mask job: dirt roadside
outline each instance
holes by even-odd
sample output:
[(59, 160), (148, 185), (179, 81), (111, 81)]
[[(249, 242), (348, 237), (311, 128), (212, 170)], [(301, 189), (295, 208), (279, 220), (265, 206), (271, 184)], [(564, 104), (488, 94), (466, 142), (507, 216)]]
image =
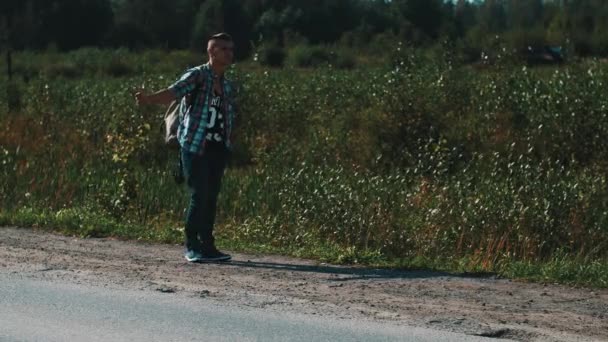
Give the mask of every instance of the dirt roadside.
[(552, 285), (522, 283), (503, 279), (471, 277), (424, 271), (394, 271), (320, 264), (312, 261), (277, 256), (233, 254), (233, 262), (213, 264), (189, 264), (182, 259), (182, 246), (153, 244), (105, 239), (84, 239), (62, 236), (29, 229), (2, 227), (0, 231), (0, 273), (37, 279), (69, 281), (77, 283), (164, 292), (168, 295), (197, 296), (220, 302), (224, 305), (262, 308), (279, 312), (295, 312), (319, 316), (366, 319), (519, 341), (608, 341), (608, 290), (595, 290)]

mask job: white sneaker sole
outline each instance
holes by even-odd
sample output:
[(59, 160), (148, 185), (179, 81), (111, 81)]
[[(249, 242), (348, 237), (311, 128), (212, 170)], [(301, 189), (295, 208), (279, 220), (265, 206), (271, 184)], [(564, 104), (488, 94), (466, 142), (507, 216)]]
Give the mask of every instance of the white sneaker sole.
[(190, 258), (186, 256), (185, 255), (185, 259), (189, 262), (200, 262), (201, 260), (202, 259), (197, 257), (191, 258)]

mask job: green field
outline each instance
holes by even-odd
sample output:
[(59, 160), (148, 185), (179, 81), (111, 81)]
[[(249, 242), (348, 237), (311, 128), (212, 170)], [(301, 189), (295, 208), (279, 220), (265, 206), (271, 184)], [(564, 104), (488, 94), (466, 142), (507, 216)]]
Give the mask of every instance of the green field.
[[(606, 141), (608, 134), (608, 65), (592, 60), (556, 67), (530, 68), (505, 62), (489, 67), (451, 64), (449, 58), (436, 59), (413, 50), (396, 51), (391, 61), (347, 70), (330, 67), (311, 69), (266, 69), (249, 63), (236, 65), (230, 73), (240, 86), (241, 126), (230, 169), (226, 173), (220, 200), (217, 233), (223, 246), (235, 250), (278, 252), (336, 262), (395, 267), (425, 267), (462, 272), (495, 272), (509, 277), (608, 287), (608, 151)], [(182, 240), (182, 222), (187, 199), (186, 189), (174, 184), (171, 173), (177, 155), (163, 146), (160, 130), (163, 107), (136, 108), (131, 92), (133, 88), (157, 89), (168, 86), (187, 66), (197, 64), (197, 58), (186, 52), (150, 51), (138, 54), (121, 51), (83, 49), (68, 53), (16, 53), (14, 78), (10, 83), (3, 74), (0, 80), (0, 224), (42, 227), (84, 236), (109, 236), (176, 243)]]

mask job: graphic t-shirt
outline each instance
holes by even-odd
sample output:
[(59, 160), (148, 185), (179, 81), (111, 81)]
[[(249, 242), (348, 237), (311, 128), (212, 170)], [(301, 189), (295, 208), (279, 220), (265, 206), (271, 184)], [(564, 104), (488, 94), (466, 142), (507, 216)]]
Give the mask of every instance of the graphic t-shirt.
[(211, 104), (209, 108), (207, 127), (205, 139), (208, 145), (214, 145), (223, 146), (224, 136), (224, 114), (222, 110), (222, 97), (214, 94), (211, 100)]

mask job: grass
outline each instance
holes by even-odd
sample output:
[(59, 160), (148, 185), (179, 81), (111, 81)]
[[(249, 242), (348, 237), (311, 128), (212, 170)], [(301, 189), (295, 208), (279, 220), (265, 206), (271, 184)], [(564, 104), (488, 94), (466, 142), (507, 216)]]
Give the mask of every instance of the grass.
[[(464, 257), (457, 259), (442, 259), (419, 256), (407, 258), (388, 258), (378, 251), (346, 248), (320, 241), (315, 241), (303, 247), (294, 247), (233, 239), (220, 233), (217, 244), (224, 249), (246, 253), (276, 254), (310, 259), (333, 264), (356, 265), (378, 268), (409, 270), (421, 269), (448, 272), (457, 274), (482, 275), (494, 274), (497, 276), (519, 280), (546, 283), (553, 283), (596, 288), (608, 288), (608, 263), (604, 260), (588, 260), (569, 256), (565, 253), (550, 260), (539, 262), (506, 262), (491, 268), (484, 267), (470, 257)], [(37, 211), (28, 207), (9, 214), (0, 211), (0, 226), (10, 226), (29, 227), (83, 238), (94, 237), (112, 237), (121, 239), (173, 244), (180, 244), (183, 240), (183, 231), (177, 222), (165, 222), (165, 229), (156, 229), (122, 222), (97, 214), (90, 210), (63, 210), (55, 213), (43, 210)], [(220, 226), (219, 231), (229, 230), (224, 226)], [(247, 227), (236, 227), (243, 230)]]
[[(603, 139), (608, 133), (608, 99), (601, 92), (608, 79), (608, 66), (593, 61), (557, 68), (531, 69), (515, 65), (503, 65), (481, 71), (428, 57), (424, 53), (403, 49), (397, 51), (390, 65), (348, 70), (327, 67), (315, 69), (269, 69), (239, 65), (230, 72), (239, 85), (242, 123), (230, 170), (226, 173), (220, 203), (218, 235), (226, 248), (287, 254), (341, 263), (353, 263), (386, 267), (427, 268), (460, 272), (495, 272), (508, 277), (605, 287), (607, 279), (608, 212), (607, 167), (608, 154)], [(173, 184), (171, 172), (176, 156), (164, 147), (159, 130), (164, 108), (154, 107), (136, 108), (130, 91), (134, 88), (158, 89), (172, 82), (181, 71), (166, 59), (184, 64), (193, 57), (183, 53), (103, 51), (93, 49), (61, 54), (25, 53), (14, 60), (20, 76), (10, 82), (0, 77), (0, 217), (3, 224), (43, 227), (81, 236), (108, 236), (175, 243), (182, 242), (181, 226), (187, 199), (186, 190)], [(78, 73), (46, 72), (55, 64), (75, 65)], [(111, 64), (112, 57), (124, 64)]]

